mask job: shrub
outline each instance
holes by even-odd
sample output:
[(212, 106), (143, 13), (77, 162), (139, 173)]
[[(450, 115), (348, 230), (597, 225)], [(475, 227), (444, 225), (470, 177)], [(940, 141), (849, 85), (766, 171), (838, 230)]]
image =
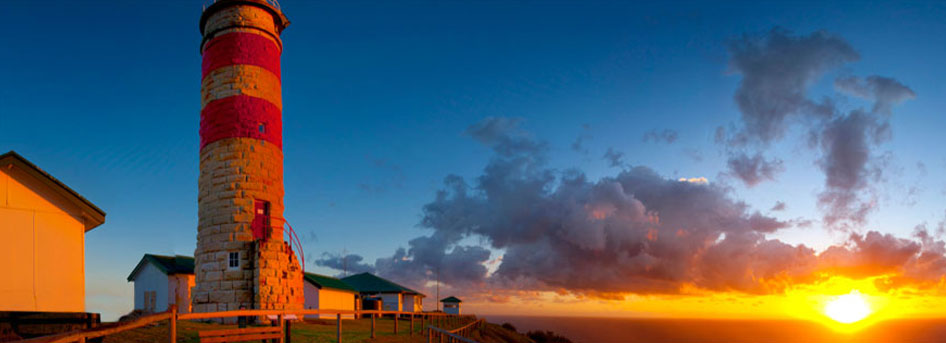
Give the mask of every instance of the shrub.
[(531, 339), (537, 343), (572, 343), (572, 341), (567, 338), (563, 336), (558, 335), (551, 331), (529, 331), (526, 335)]

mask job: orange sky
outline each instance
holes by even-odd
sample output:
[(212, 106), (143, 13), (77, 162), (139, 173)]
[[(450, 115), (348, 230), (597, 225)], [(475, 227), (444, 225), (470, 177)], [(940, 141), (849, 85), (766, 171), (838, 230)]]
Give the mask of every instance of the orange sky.
[[(626, 295), (623, 300), (611, 300), (548, 292), (525, 292), (515, 295), (470, 300), (463, 306), (472, 313), (542, 316), (636, 317), (683, 318), (790, 319), (812, 320), (822, 322), (839, 330), (856, 329), (884, 319), (942, 317), (940, 309), (946, 307), (946, 297), (914, 289), (906, 288), (884, 292), (877, 289), (874, 278), (855, 280), (842, 277), (833, 277), (819, 284), (795, 286), (781, 294), (757, 295), (728, 292), (710, 292), (693, 289), (681, 295)], [(859, 291), (868, 302), (872, 313), (862, 321), (850, 325), (837, 323), (823, 314), (826, 304), (841, 295), (848, 294), (853, 290)]]

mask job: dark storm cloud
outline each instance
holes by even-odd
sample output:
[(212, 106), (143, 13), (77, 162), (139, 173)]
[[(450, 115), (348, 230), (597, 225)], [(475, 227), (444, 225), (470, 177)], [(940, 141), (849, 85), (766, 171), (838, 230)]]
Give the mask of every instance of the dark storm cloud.
[(375, 268), (371, 265), (362, 262), (364, 257), (356, 254), (351, 254), (345, 255), (337, 254), (323, 253), (321, 257), (315, 261), (316, 265), (334, 269), (341, 271), (347, 271), (348, 274), (353, 274), (365, 272), (374, 272)]
[(806, 95), (808, 89), (828, 71), (849, 62), (859, 60), (859, 54), (844, 40), (823, 31), (818, 31), (806, 36), (796, 36), (787, 31), (776, 28), (761, 36), (745, 36), (732, 42), (729, 47), (731, 71), (743, 76), (735, 95), (735, 100), (740, 109), (745, 127), (746, 140), (767, 143), (782, 137), (791, 116), (810, 115), (821, 116), (830, 115), (830, 108), (824, 108), (823, 104), (809, 99)]
[(774, 180), (776, 175), (784, 170), (783, 162), (777, 159), (769, 160), (764, 159), (760, 152), (751, 157), (747, 156), (744, 152), (730, 157), (727, 163), (729, 174), (736, 177), (749, 187), (752, 187), (765, 180)]
[(651, 130), (645, 133), (642, 138), (642, 141), (646, 143), (648, 142), (661, 143), (671, 144), (675, 142), (678, 138), (678, 134), (676, 131), (669, 129), (665, 129), (659, 132), (656, 130)]

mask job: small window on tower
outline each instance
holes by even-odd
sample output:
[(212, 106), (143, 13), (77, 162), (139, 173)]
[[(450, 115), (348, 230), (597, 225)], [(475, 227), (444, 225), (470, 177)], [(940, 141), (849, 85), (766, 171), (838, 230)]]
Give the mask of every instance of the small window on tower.
[(265, 124), (261, 122), (258, 125), (259, 134), (260, 133), (265, 133), (266, 131)]
[(240, 261), (239, 252), (230, 252), (229, 255), (229, 264), (228, 262), (229, 269), (239, 269), (240, 265)]

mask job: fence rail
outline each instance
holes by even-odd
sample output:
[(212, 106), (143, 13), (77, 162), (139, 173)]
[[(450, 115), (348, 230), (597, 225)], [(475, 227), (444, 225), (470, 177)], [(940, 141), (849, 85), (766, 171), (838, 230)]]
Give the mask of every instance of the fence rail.
[[(261, 317), (276, 316), (281, 327), (285, 328), (283, 332), (284, 338), (289, 335), (287, 316), (295, 315), (300, 320), (309, 315), (322, 315), (327, 314), (336, 316), (337, 334), (336, 340), (340, 343), (342, 334), (342, 315), (353, 315), (357, 318), (368, 314), (371, 318), (371, 338), (376, 337), (376, 328), (375, 321), (379, 316), (394, 315), (394, 335), (399, 334), (399, 322), (406, 316), (410, 322), (410, 335), (414, 335), (415, 321), (419, 318), (428, 328), (428, 342), (433, 332), (441, 332), (449, 337), (459, 337), (458, 332), (468, 332), (476, 323), (483, 323), (483, 318), (453, 330), (445, 330), (431, 325), (435, 323), (442, 326), (453, 323), (460, 324), (464, 318), (472, 317), (435, 312), (388, 311), (380, 310), (343, 310), (321, 309), (285, 310), (242, 310), (180, 314), (176, 313), (176, 305), (172, 305), (168, 311), (141, 317), (130, 322), (104, 325), (93, 329), (81, 330), (24, 340), (19, 342), (34, 343), (85, 343), (87, 340), (111, 335), (167, 320), (169, 325), (168, 342), (177, 342), (177, 320), (195, 320), (217, 318), (244, 317)], [(471, 340), (465, 339), (461, 342), (477, 343)]]
[(479, 343), (473, 340), (463, 336), (468, 335), (474, 330), (479, 328), (485, 323), (485, 319), (479, 319), (460, 327), (452, 330), (446, 330), (430, 325), (428, 326), (427, 343), (442, 342), (451, 343)]

